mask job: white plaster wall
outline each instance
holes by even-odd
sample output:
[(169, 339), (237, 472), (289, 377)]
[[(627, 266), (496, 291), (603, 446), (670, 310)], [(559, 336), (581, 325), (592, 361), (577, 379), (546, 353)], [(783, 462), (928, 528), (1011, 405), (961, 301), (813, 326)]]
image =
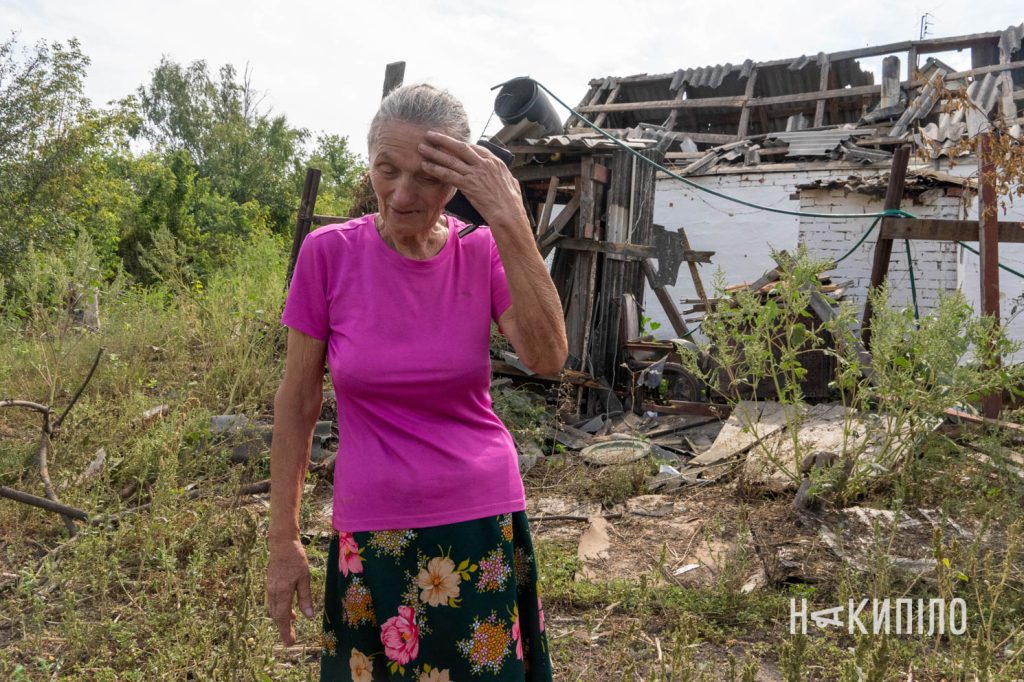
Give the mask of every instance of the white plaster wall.
[[(714, 296), (714, 272), (722, 270), (726, 284), (753, 280), (775, 265), (771, 258), (772, 248), (794, 250), (801, 240), (817, 253), (830, 257), (847, 252), (871, 221), (827, 221), (807, 218), (802, 232), (800, 218), (755, 210), (695, 190), (672, 178), (658, 177), (653, 220), (671, 230), (685, 227), (692, 249), (716, 251), (711, 264), (699, 266), (708, 296)], [(818, 179), (888, 171), (858, 167), (832, 167), (815, 170), (785, 170), (725, 173), (688, 178), (699, 184), (757, 204), (792, 210), (851, 213), (881, 211), (882, 200), (840, 190), (819, 190), (813, 201), (805, 189), (806, 204), (802, 210), (796, 187)], [(977, 311), (980, 307), (980, 276), (977, 256), (953, 244), (913, 240), (910, 247), (914, 259), (922, 314), (933, 306), (940, 290), (960, 287)], [(1010, 337), (1024, 342), (1024, 280), (1005, 272), (1000, 273), (1002, 320)], [(861, 305), (870, 271), (874, 235), (832, 273), (838, 281), (855, 280), (851, 293)], [(921, 196), (919, 205), (905, 207), (919, 217), (977, 218), (976, 202), (964, 212), (959, 198), (932, 191)], [(910, 302), (909, 282), (902, 242), (895, 243), (889, 274), (895, 303)], [(697, 298), (686, 264), (681, 265), (676, 285), (668, 289), (682, 311), (688, 306), (678, 300)], [(645, 292), (646, 315), (662, 325), (655, 335), (662, 339), (675, 336), (653, 292)], [(1000, 244), (1000, 261), (1024, 273), (1024, 244)], [(1000, 213), (1000, 220), (1024, 221), (1024, 202)], [(977, 166), (971, 161), (940, 169), (961, 176), (974, 174)], [(1024, 361), (1024, 353), (1018, 353), (1014, 361)]]
[[(711, 265), (699, 265), (707, 296), (714, 296), (714, 278), (717, 271), (722, 271), (727, 284), (753, 280), (775, 265), (771, 257), (772, 250), (793, 250), (797, 245), (799, 222), (797, 217), (756, 210), (699, 191), (671, 178), (659, 177), (655, 193), (654, 222), (672, 231), (684, 226), (692, 249), (715, 251)], [(799, 201), (792, 197), (798, 184), (814, 179), (828, 177), (835, 170), (807, 171), (792, 170), (783, 172), (756, 172), (697, 176), (689, 178), (698, 184), (753, 203), (789, 210), (799, 210)], [(676, 285), (668, 289), (682, 312), (690, 306), (679, 300), (698, 298), (686, 263), (680, 267)], [(645, 294), (646, 315), (663, 326), (654, 333), (660, 338), (672, 338), (674, 333), (653, 292), (648, 288)], [(701, 317), (697, 314), (683, 317)]]

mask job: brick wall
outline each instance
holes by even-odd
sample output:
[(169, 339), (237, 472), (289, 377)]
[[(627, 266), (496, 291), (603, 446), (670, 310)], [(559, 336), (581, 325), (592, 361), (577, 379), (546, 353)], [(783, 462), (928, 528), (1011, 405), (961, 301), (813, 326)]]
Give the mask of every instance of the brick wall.
[[(934, 309), (941, 293), (958, 288), (958, 247), (950, 242), (911, 240), (910, 247), (920, 310), (922, 314)], [(798, 241), (817, 257), (836, 259), (847, 253), (867, 230), (873, 219), (849, 220), (807, 217), (800, 217)], [(840, 189), (800, 189), (800, 211), (833, 214), (847, 213), (871, 213), (883, 210), (883, 198)], [(869, 282), (874, 249), (878, 232), (877, 230), (830, 273), (835, 282), (853, 282), (846, 290), (846, 296), (854, 301), (857, 308), (862, 310)], [(944, 189), (930, 189), (917, 196), (912, 205), (905, 204), (906, 210), (921, 218), (959, 218), (962, 211), (959, 197), (948, 195)], [(899, 240), (894, 243), (889, 269), (891, 299), (894, 305), (910, 305), (911, 289), (904, 242)]]

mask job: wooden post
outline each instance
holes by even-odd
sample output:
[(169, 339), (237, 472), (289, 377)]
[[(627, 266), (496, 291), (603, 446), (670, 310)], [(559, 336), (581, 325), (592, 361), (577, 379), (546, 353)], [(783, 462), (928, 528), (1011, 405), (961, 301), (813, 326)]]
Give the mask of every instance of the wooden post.
[(285, 289), (289, 287), (290, 283), (301, 245), (310, 230), (312, 222), (317, 194), (322, 172), (315, 168), (307, 168), (307, 172), (300, 201), (295, 231), (293, 237), (293, 242), (286, 276)]
[(661, 304), (664, 311), (677, 336), (683, 338), (689, 335), (690, 331), (683, 318), (676, 307), (666, 287), (656, 285), (656, 269), (651, 259), (645, 259), (642, 263), (643, 270), (647, 280), (653, 291)]
[[(697, 263), (693, 259), (688, 259), (687, 262), (696, 293), (703, 303), (706, 310), (710, 310), (709, 302), (700, 275)], [(681, 227), (677, 230), (683, 247), (687, 252), (691, 251), (691, 247), (685, 232), (685, 228)]]
[[(865, 349), (870, 349), (872, 307), (871, 296), (875, 289), (882, 285), (887, 275), (892, 249), (892, 239), (881, 236), (887, 220), (883, 217), (875, 246), (871, 275), (862, 324), (862, 338)], [(910, 152), (910, 145), (903, 145), (895, 149), (884, 206), (887, 210), (900, 208)]]
[[(995, 164), (992, 154), (991, 133), (985, 132), (979, 136), (978, 152), (979, 174), (979, 252), (981, 287), (981, 313), (992, 317), (998, 326), (1000, 316), (999, 297), (999, 279), (998, 260), (999, 242), (998, 209), (995, 192)], [(984, 397), (982, 401), (983, 415), (988, 418), (994, 419), (998, 418), (1002, 405), (1002, 393), (995, 393)], [(998, 368), (1001, 360), (996, 357), (992, 369)]]
[(404, 74), (406, 62), (401, 61), (390, 63), (386, 65), (382, 99), (392, 92), (396, 88), (401, 87), (404, 81)]

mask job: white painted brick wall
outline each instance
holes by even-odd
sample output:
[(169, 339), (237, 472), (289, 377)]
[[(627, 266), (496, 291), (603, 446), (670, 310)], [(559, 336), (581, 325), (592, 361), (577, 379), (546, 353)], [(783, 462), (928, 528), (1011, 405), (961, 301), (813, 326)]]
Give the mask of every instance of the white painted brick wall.
[[(957, 246), (950, 242), (910, 240), (910, 248), (920, 311), (922, 315), (936, 308), (941, 292), (955, 290), (958, 284)], [(868, 229), (873, 219), (852, 220), (800, 217), (798, 241), (817, 257), (836, 259), (847, 253)], [(805, 189), (800, 191), (800, 211), (832, 214), (853, 213), (871, 213), (883, 210), (883, 198), (843, 190)], [(871, 268), (878, 231), (877, 225), (875, 231), (830, 273), (835, 282), (853, 282), (846, 290), (846, 296), (854, 301), (857, 308), (862, 310), (870, 278)], [(906, 210), (921, 218), (959, 218), (961, 213), (960, 199), (938, 190), (925, 192)], [(904, 242), (898, 239), (894, 244), (888, 275), (893, 305), (907, 305), (911, 304), (911, 289)]]

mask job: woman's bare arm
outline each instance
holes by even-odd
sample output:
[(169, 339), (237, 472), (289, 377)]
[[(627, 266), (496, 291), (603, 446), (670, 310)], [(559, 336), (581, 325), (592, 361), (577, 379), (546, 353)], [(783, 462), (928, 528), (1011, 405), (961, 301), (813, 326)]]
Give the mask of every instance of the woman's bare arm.
[(299, 534), (299, 514), (304, 481), (309, 460), (312, 433), (322, 405), (322, 386), (326, 344), (295, 330), (289, 329), (285, 375), (275, 397), (274, 425), (271, 449), (271, 521), (268, 535), (269, 555), (267, 585), (268, 613), (276, 623), (285, 644), (294, 644), (295, 634), (292, 622), (296, 616), (292, 606), (297, 594), (299, 608), (308, 617), (313, 618), (309, 568)]

